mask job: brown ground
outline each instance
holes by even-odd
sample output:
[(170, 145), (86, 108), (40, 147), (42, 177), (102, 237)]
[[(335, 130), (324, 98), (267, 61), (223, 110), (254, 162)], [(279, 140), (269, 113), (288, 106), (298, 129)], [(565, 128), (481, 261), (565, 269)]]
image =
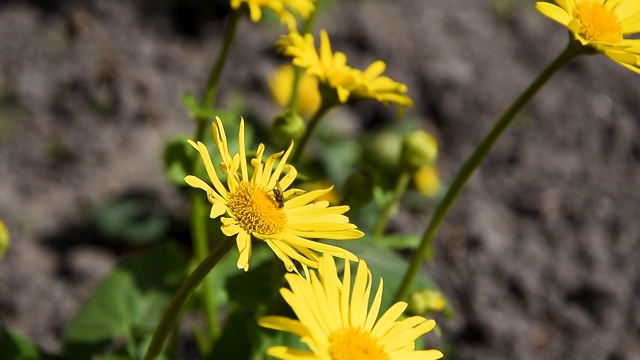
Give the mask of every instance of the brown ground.
[[(185, 90), (200, 90), (219, 44), (224, 23), (214, 17), (196, 26), (168, 0), (152, 6), (152, 1), (34, 2), (0, 1), (0, 215), (11, 231), (13, 246), (0, 265), (0, 325), (13, 329), (50, 351), (59, 350), (61, 332), (94, 287), (118, 260), (114, 253), (68, 230), (81, 228), (91, 205), (135, 189), (157, 194), (163, 204), (178, 215), (185, 206), (162, 174), (161, 144), (179, 132), (191, 132), (191, 123), (178, 100)], [(453, 304), (457, 318), (439, 321), (455, 349), (453, 359), (640, 359), (640, 261), (640, 190), (640, 77), (600, 56), (577, 59), (552, 79), (500, 141), (473, 179), (440, 232), (436, 264), (429, 269)], [(493, 122), (534, 77), (566, 45), (566, 31), (535, 12), (532, 0), (450, 1), (339, 1), (320, 21), (332, 36), (334, 48), (345, 51), (354, 65), (365, 65), (377, 58), (387, 61), (390, 77), (406, 82), (417, 105), (412, 113), (428, 119), (439, 132), (443, 177), (450, 179)], [(250, 102), (269, 118), (277, 111), (270, 103), (265, 80), (278, 63), (270, 47), (277, 36), (276, 27), (260, 27), (243, 19), (222, 85), (223, 100), (237, 90), (250, 94)], [(408, 231), (422, 231), (425, 222), (394, 220)], [(176, 31), (176, 13), (188, 20)]]

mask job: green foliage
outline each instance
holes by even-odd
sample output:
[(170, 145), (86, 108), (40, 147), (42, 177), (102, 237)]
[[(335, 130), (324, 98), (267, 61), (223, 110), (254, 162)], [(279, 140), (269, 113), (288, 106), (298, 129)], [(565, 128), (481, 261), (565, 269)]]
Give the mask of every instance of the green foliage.
[(159, 241), (165, 238), (171, 223), (170, 217), (155, 198), (149, 194), (137, 192), (132, 192), (115, 199), (107, 201), (93, 208), (91, 214), (98, 230), (106, 239), (132, 245), (141, 245)]
[(62, 358), (47, 353), (39, 349), (27, 340), (13, 332), (0, 327), (0, 354), (2, 359), (23, 360), (61, 360)]
[(184, 264), (175, 245), (166, 242), (122, 263), (100, 284), (69, 326), (64, 336), (64, 353), (68, 359), (88, 359), (93, 354), (107, 353), (114, 349), (122, 352), (124, 347), (113, 340), (117, 339), (125, 340), (126, 345), (126, 354), (131, 358), (139, 358), (141, 351), (141, 344), (153, 331), (170, 300), (184, 278)]

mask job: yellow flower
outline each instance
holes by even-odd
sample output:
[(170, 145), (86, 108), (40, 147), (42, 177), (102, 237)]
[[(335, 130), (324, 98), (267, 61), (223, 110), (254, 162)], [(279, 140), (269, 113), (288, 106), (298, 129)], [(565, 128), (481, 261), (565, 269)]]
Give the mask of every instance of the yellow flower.
[(263, 164), (264, 145), (260, 144), (257, 149), (256, 157), (247, 162), (244, 135), (244, 121), (241, 120), (239, 134), (239, 152), (232, 156), (228, 148), (226, 135), (221, 120), (216, 116), (217, 125), (212, 124), (215, 143), (222, 157), (221, 171), (227, 174), (226, 187), (222, 182), (216, 172), (206, 146), (202, 143), (188, 142), (199, 152), (213, 187), (206, 182), (192, 175), (185, 177), (186, 184), (206, 191), (208, 200), (212, 205), (210, 217), (215, 218), (221, 215), (222, 231), (226, 236), (235, 236), (239, 252), (238, 267), (248, 271), (252, 247), (251, 241), (252, 237), (264, 241), (284, 263), (288, 271), (296, 270), (292, 259), (310, 267), (317, 267), (318, 256), (314, 251), (326, 253), (353, 260), (358, 259), (355, 255), (341, 248), (310, 240), (322, 238), (340, 240), (348, 240), (363, 237), (363, 233), (343, 215), (350, 208), (346, 206), (330, 206), (327, 201), (313, 201), (332, 190), (332, 188), (307, 192), (297, 189), (290, 188), (297, 175), (297, 170), (286, 162), (293, 148), (293, 143), (286, 152), (273, 153)]
[(382, 75), (387, 65), (382, 61), (377, 61), (373, 63), (364, 71), (350, 67), (347, 63), (347, 58), (344, 53), (332, 51), (328, 35), (324, 29), (320, 31), (320, 50), (316, 50), (313, 36), (309, 34), (302, 35), (296, 32), (291, 32), (287, 35), (282, 36), (276, 45), (285, 55), (293, 58), (293, 64), (305, 69), (308, 74), (317, 77), (321, 83), (325, 84), (336, 90), (340, 102), (345, 103), (350, 100), (363, 99), (374, 99), (386, 105), (393, 103), (398, 105), (400, 112), (404, 106), (412, 106), (413, 102), (407, 95), (407, 86)]
[(313, 0), (231, 0), (231, 7), (234, 9), (238, 9), (242, 4), (246, 4), (248, 6), (250, 13), (250, 17), (253, 22), (259, 22), (262, 16), (262, 8), (266, 8), (271, 10), (277, 15), (280, 20), (280, 22), (287, 25), (290, 31), (296, 30), (296, 15), (306, 19), (315, 11), (315, 5)]
[[(321, 98), (318, 89), (318, 81), (316, 77), (312, 77), (306, 73), (299, 79), (299, 85), (297, 105), (297, 112), (303, 116), (308, 117), (315, 113), (320, 106)], [(269, 86), (273, 96), (277, 103), (282, 107), (286, 107), (291, 99), (291, 94), (294, 76), (294, 67), (290, 64), (286, 64), (276, 70), (269, 81)]]
[(430, 165), (427, 165), (420, 168), (413, 174), (413, 180), (417, 190), (422, 194), (428, 197), (433, 197), (437, 195), (440, 190), (441, 184), (438, 168), (433, 164)]
[(537, 2), (536, 7), (541, 13), (565, 26), (571, 31), (573, 38), (579, 42), (582, 46), (587, 47), (596, 52), (602, 53), (614, 61), (637, 73), (640, 73), (640, 40), (637, 35), (640, 31), (640, 0), (556, 0), (557, 5), (545, 2)]
[(319, 276), (313, 271), (305, 278), (298, 274), (289, 274), (285, 275), (291, 289), (282, 288), (280, 292), (297, 316), (297, 320), (279, 316), (268, 316), (258, 320), (261, 326), (292, 333), (300, 337), (302, 342), (308, 346), (311, 352), (279, 346), (268, 348), (268, 354), (281, 359), (294, 360), (310, 360), (314, 359), (333, 360), (406, 360), (416, 359), (428, 360), (441, 358), (443, 354), (437, 350), (415, 350), (415, 340), (435, 327), (435, 321), (416, 316), (397, 321), (408, 305), (403, 302), (397, 302), (377, 320), (381, 304), (383, 284), (382, 278), (370, 309), (369, 302), (372, 284), (372, 276), (364, 260), (360, 260), (352, 287), (349, 261), (345, 262), (343, 278), (339, 279), (334, 259), (329, 255), (324, 255), (320, 260), (318, 271)]

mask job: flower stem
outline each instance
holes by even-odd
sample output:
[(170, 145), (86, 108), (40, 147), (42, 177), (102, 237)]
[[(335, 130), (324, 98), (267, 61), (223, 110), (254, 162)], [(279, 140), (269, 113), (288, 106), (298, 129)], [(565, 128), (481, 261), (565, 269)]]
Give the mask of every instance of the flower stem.
[(397, 180), (393, 195), (392, 201), (384, 208), (377, 222), (374, 234), (376, 238), (383, 236), (390, 217), (392, 213), (397, 207), (400, 200), (402, 196), (405, 192), (411, 178), (411, 174), (406, 171), (402, 171), (399, 176)]
[[(210, 109), (214, 107), (217, 96), (217, 92), (219, 81), (235, 32), (243, 11), (242, 8), (232, 12), (228, 22), (221, 48), (209, 74), (205, 90), (201, 104), (202, 108)], [(208, 219), (207, 206), (199, 191), (191, 189), (190, 193), (191, 215), (191, 225), (192, 243), (196, 260), (199, 264), (204, 260), (209, 252), (209, 246), (206, 225), (206, 220)], [(207, 321), (209, 339), (214, 339), (219, 332), (219, 326), (217, 316), (217, 310), (214, 302), (212, 289), (213, 285), (210, 279), (203, 279), (203, 308)], [(209, 120), (207, 117), (199, 117), (195, 119), (196, 123), (195, 137), (194, 141), (201, 141), (204, 135), (205, 127)], [(194, 162), (191, 170), (195, 170), (199, 162), (199, 158), (194, 156)]]
[[(189, 192), (191, 208), (191, 228), (192, 242), (196, 263), (202, 263), (205, 259), (210, 250), (207, 233), (207, 222), (209, 219), (207, 211), (207, 205), (199, 189), (190, 189)], [(202, 283), (203, 289), (202, 296), (203, 308), (207, 322), (208, 334), (208, 339), (215, 339), (219, 332), (219, 326), (216, 307), (213, 296), (213, 284), (210, 277), (204, 279)]]
[(485, 137), (460, 170), (444, 198), (437, 208), (422, 238), (421, 244), (414, 253), (402, 283), (395, 297), (396, 301), (405, 299), (424, 257), (431, 261), (434, 255), (433, 242), (436, 233), (450, 209), (468, 180), (486, 156), (496, 141), (507, 127), (512, 123), (515, 116), (524, 106), (551, 77), (556, 72), (579, 54), (570, 44), (551, 64), (547, 66), (533, 82), (515, 101), (499, 119), (491, 130)]
[(231, 17), (229, 18), (223, 41), (223, 44), (208, 78), (205, 92), (202, 103), (202, 107), (209, 108), (214, 107), (217, 94), (219, 80), (233, 39), (237, 25), (245, 8), (241, 7), (231, 13)]
[(193, 293), (197, 287), (211, 270), (228, 251), (233, 247), (235, 243), (233, 238), (226, 238), (218, 244), (204, 260), (187, 278), (174, 296), (163, 316), (155, 332), (145, 355), (144, 359), (147, 360), (155, 359), (159, 354), (163, 346), (165, 339), (176, 321), (181, 310)]
[(294, 152), (291, 163), (297, 164), (304, 149), (309, 140), (312, 133), (326, 112), (334, 105), (333, 102), (327, 103), (323, 101), (323, 103), (310, 120), (307, 126), (307, 128), (303, 136), (296, 147), (294, 148)]

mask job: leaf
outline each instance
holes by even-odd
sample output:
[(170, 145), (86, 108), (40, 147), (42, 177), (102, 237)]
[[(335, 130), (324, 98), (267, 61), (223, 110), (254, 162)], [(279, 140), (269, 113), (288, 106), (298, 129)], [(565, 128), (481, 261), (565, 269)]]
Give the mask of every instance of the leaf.
[(208, 359), (224, 359), (247, 360), (251, 359), (253, 346), (250, 337), (248, 328), (252, 325), (249, 325), (256, 322), (253, 314), (236, 311), (228, 317), (222, 333), (209, 355)]
[(166, 145), (164, 151), (164, 159), (165, 171), (169, 179), (175, 184), (179, 186), (185, 186), (184, 178), (190, 173), (189, 170), (192, 166), (194, 158), (197, 153), (188, 143), (189, 136), (181, 135), (169, 141)]
[(418, 247), (421, 241), (421, 237), (416, 234), (389, 234), (383, 236), (379, 238), (375, 238), (375, 241), (388, 249), (394, 250), (401, 249), (414, 249)]
[(184, 265), (179, 255), (179, 251), (173, 244), (165, 243), (122, 263), (99, 285), (69, 326), (64, 336), (64, 354), (71, 359), (88, 359), (93, 354), (104, 351), (116, 338), (126, 339), (129, 349), (135, 348), (139, 339), (152, 333), (170, 300), (184, 278)]
[(254, 309), (262, 304), (266, 304), (274, 298), (279, 296), (278, 291), (284, 283), (285, 268), (281, 260), (277, 259), (266, 245), (256, 246), (252, 254), (250, 268), (248, 272), (241, 271), (235, 273), (226, 279), (226, 289), (230, 301), (242, 307), (249, 309)]
[(99, 231), (107, 239), (128, 244), (146, 244), (163, 240), (168, 231), (171, 223), (170, 217), (162, 207), (157, 198), (152, 194), (134, 191), (103, 203), (92, 209), (91, 215)]
[(0, 328), (0, 353), (2, 359), (25, 360), (61, 360), (62, 358), (42, 351), (27, 340), (17, 334), (3, 328)]
[(194, 119), (199, 118), (209, 118), (213, 119), (216, 114), (214, 110), (208, 108), (202, 107), (200, 103), (191, 92), (186, 92), (181, 99), (184, 107), (186, 108), (188, 112), (190, 117)]

